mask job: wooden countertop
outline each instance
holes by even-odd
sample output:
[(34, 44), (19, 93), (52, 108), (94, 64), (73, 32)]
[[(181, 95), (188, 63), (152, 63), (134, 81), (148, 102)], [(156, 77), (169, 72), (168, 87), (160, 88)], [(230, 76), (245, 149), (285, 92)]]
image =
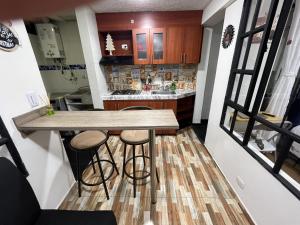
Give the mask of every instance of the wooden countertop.
[(54, 115), (50, 116), (46, 115), (37, 115), (37, 112), (32, 112), (32, 115), (28, 114), (15, 118), (14, 118), (17, 128), (21, 131), (50, 130), (99, 130), (103, 129), (107, 130), (142, 129), (178, 129), (179, 126), (174, 113), (172, 110), (131, 110), (129, 111), (56, 111)]

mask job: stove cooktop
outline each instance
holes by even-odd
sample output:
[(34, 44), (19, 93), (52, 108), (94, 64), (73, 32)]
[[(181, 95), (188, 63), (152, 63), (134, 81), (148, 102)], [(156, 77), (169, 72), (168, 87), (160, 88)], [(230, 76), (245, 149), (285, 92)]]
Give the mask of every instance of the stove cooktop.
[(141, 93), (141, 91), (137, 90), (117, 90), (113, 92), (112, 95), (137, 95)]

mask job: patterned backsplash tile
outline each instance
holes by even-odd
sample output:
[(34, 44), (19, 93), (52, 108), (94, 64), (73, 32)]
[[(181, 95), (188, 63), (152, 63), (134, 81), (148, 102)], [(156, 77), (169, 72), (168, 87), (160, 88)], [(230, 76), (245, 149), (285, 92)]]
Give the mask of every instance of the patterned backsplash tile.
[(177, 84), (177, 88), (182, 89), (195, 89), (196, 78), (197, 68), (198, 64), (187, 64), (185, 65), (122, 65), (104, 66), (105, 73), (108, 85), (109, 90), (113, 91), (114, 90), (130, 89), (137, 90), (141, 90), (143, 86), (146, 82), (148, 76), (150, 75), (152, 83), (152, 89), (158, 89), (164, 84), (165, 86), (170, 84), (174, 80)]

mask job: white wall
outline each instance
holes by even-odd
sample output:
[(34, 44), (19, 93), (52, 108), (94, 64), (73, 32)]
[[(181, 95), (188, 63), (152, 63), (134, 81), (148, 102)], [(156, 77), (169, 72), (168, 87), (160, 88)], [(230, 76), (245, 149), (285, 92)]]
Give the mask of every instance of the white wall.
[(208, 6), (204, 9), (202, 17), (202, 24), (204, 24), (208, 22), (211, 19), (218, 14), (222, 12), (222, 10), (229, 6), (231, 4), (237, 0), (212, 0)]
[(216, 71), (216, 67), (218, 59), (219, 52), (222, 33), (223, 24), (223, 20), (222, 22), (212, 27), (213, 30), (212, 35), (211, 45), (209, 57), (209, 61), (207, 69), (206, 80), (205, 84), (204, 97), (203, 106), (201, 115), (201, 119), (208, 119), (211, 103), (212, 94), (213, 90), (214, 83)]
[(193, 123), (200, 123), (202, 118), (201, 119), (201, 114), (204, 106), (203, 106), (205, 91), (205, 86), (207, 77), (207, 73), (209, 61), (211, 45), (212, 41), (212, 36), (213, 30), (210, 28), (204, 28), (203, 37), (202, 49), (201, 54), (201, 61), (199, 65), (198, 66), (198, 70), (196, 76), (196, 94), (194, 108), (193, 119)]
[[(299, 224), (300, 218), (300, 201), (292, 194), (276, 179), (252, 157), (238, 144), (220, 128), (219, 125), (227, 84), (233, 55), (234, 52), (236, 37), (231, 46), (226, 49), (220, 49), (215, 82), (214, 87), (208, 126), (205, 144), (216, 162), (225, 176), (256, 223), (260, 225), (295, 225)], [(236, 34), (238, 31), (239, 23), (242, 10), (243, 0), (237, 0), (226, 9), (224, 27), (231, 24), (236, 28)], [(238, 176), (244, 181), (246, 186), (243, 190), (238, 187), (236, 180)]]
[[(7, 52), (0, 50), (0, 65), (1, 69), (0, 86), (0, 114), (30, 174), (28, 178), (35, 192), (40, 203), (43, 208), (52, 208), (57, 207), (60, 202), (73, 184), (74, 180), (65, 152), (57, 132), (36, 132), (26, 138), (22, 138), (13, 123), (12, 118), (32, 110), (27, 101), (25, 94), (34, 90), (38, 95), (45, 96), (46, 92), (30, 42), (23, 21), (13, 21), (13, 27), (18, 35), (20, 42), (22, 46), (12, 52)], [(8, 152), (0, 150), (1, 156), (8, 156)]]
[(88, 7), (82, 7), (75, 10), (81, 41), (82, 46), (83, 48), (83, 52), (86, 64), (89, 82), (90, 87), (93, 101), (94, 108), (103, 108), (103, 101), (101, 97), (106, 94), (108, 89), (103, 68), (100, 67), (99, 63), (102, 55), (101, 54), (97, 25), (95, 13)]
[[(46, 88), (48, 93), (61, 92), (73, 92), (77, 90), (81, 87), (87, 86), (89, 85), (87, 77), (86, 70), (73, 70), (74, 75), (77, 77), (77, 81), (75, 82), (69, 80), (71, 72), (70, 70), (65, 70), (63, 75), (60, 70), (53, 70), (47, 71), (45, 70), (40, 72)], [(55, 23), (59, 28), (66, 56), (65, 61), (66, 65), (75, 64), (85, 64), (77, 23), (76, 21), (64, 21), (62, 22), (57, 22)], [(46, 59), (43, 54), (37, 35), (29, 34), (30, 40), (39, 66), (40, 65), (55, 65), (54, 60), (50, 59)]]

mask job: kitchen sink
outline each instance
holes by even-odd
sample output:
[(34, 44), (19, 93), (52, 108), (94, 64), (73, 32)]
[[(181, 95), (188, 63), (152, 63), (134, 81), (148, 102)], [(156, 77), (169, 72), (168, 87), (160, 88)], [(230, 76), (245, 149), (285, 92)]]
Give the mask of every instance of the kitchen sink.
[(172, 94), (176, 94), (176, 92), (174, 91), (152, 91), (152, 94), (168, 95)]

